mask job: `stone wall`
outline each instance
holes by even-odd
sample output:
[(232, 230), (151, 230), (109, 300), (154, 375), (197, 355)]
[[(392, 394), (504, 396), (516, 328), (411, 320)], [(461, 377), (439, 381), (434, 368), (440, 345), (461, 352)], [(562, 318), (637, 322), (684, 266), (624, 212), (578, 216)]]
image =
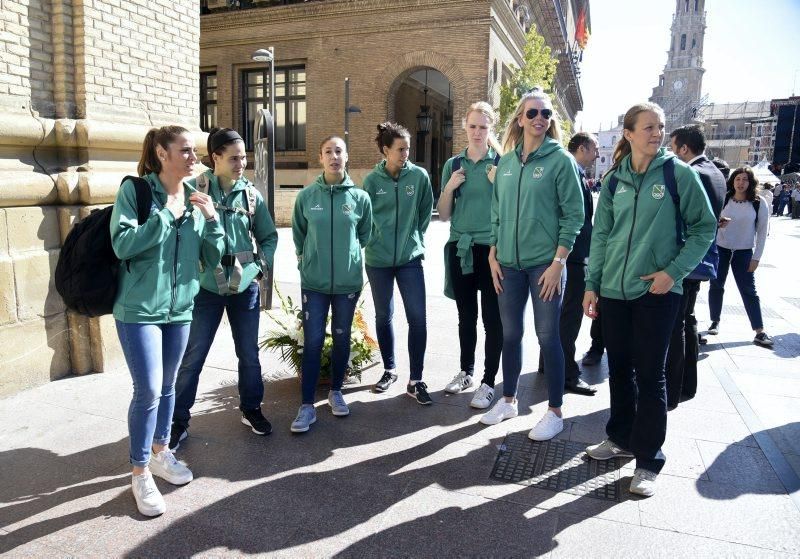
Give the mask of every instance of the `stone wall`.
[(92, 206), (113, 202), (121, 177), (135, 171), (144, 135), (151, 125), (181, 124), (198, 132), (198, 145), (204, 145), (204, 135), (197, 130), (199, 9), (193, 0), (4, 0), (0, 14), (0, 180), (0, 340), (0, 396), (72, 373), (100, 372), (123, 364), (111, 316), (90, 320), (66, 311), (52, 281), (60, 247), (74, 221), (86, 214)]

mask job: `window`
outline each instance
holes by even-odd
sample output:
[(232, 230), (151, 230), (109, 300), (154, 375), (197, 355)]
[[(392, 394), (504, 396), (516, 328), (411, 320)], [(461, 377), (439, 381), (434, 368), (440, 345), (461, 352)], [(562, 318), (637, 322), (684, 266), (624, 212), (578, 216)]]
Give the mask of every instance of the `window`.
[[(275, 69), (275, 151), (302, 151), (306, 149), (306, 72), (304, 66)], [(269, 69), (246, 70), (242, 72), (242, 121), (244, 125), (243, 135), (247, 150), (253, 150), (253, 129), (258, 109), (269, 105)]]
[(217, 76), (216, 72), (201, 72), (200, 77), (200, 128), (204, 131), (208, 132), (209, 130), (217, 125)]
[(699, 0), (695, 0), (694, 5), (694, 11), (697, 12), (699, 11)]
[(696, 35), (693, 35), (691, 46), (691, 49), (694, 49), (696, 46)]
[(685, 0), (685, 12), (688, 13), (689, 11), (689, 0)]
[(736, 133), (736, 129), (735, 125), (730, 125), (728, 131), (728, 135), (729, 139), (735, 137)]
[(687, 37), (686, 34), (682, 34), (681, 36), (680, 45), (680, 50), (686, 50), (686, 41)]

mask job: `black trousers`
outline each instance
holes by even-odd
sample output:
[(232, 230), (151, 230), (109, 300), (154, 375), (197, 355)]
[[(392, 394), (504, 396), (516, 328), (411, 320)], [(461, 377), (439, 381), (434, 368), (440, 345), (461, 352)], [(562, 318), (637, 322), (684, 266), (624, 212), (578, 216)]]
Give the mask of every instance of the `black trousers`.
[[(585, 264), (567, 262), (567, 278), (562, 303), (560, 316), (559, 329), (565, 364), (565, 383), (570, 384), (578, 380), (580, 376), (580, 370), (575, 360), (576, 345), (575, 344), (580, 330), (583, 313), (582, 305), (585, 289), (585, 280), (586, 268)], [(540, 351), (538, 371), (544, 373), (543, 357)]]
[(478, 292), (480, 292), (480, 300), (481, 314), (485, 332), (485, 354), (483, 383), (493, 388), (499, 367), (503, 343), (503, 332), (496, 291), (495, 291), (488, 262), (489, 246), (474, 244), (472, 248), (473, 264), (473, 273), (464, 275), (462, 272), (455, 242), (448, 244), (451, 279), (457, 307), (459, 320), (460, 368), (471, 376), (474, 372), (475, 358), (475, 349), (477, 342)]
[(602, 321), (598, 318), (592, 321), (590, 330), (591, 344), (589, 351), (593, 353), (596, 353), (601, 356), (605, 350), (605, 344), (603, 338)]
[(601, 297), (600, 312), (608, 357), (610, 396), (610, 417), (606, 429), (609, 439), (619, 447), (630, 450), (636, 458), (636, 466), (657, 473), (663, 468), (666, 459), (661, 449), (666, 437), (667, 408), (664, 367), (670, 338), (681, 296), (672, 292), (662, 295), (646, 294), (634, 300), (627, 301)]
[(699, 349), (699, 342), (697, 326), (697, 320), (694, 314), (697, 296), (700, 289), (701, 281), (684, 279), (683, 284), (683, 292), (671, 337), (666, 363), (667, 399), (669, 407), (677, 406), (680, 401), (681, 395), (692, 397), (696, 394), (697, 386), (697, 365)]

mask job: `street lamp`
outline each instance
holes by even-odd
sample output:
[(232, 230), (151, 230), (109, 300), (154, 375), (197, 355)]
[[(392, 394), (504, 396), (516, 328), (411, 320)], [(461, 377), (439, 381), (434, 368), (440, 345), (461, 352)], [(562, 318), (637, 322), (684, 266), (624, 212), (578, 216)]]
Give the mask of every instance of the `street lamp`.
[(417, 114), (416, 118), (418, 131), (427, 134), (431, 131), (432, 119), (427, 102), (428, 86), (428, 72), (426, 68), (425, 73), (424, 102), (424, 104), (420, 106), (420, 113)]
[(451, 87), (448, 83), (448, 102), (447, 111), (444, 117), (443, 122), (443, 137), (445, 141), (451, 141), (453, 137), (453, 119), (451, 101)]
[(362, 112), (360, 108), (350, 104), (350, 86), (349, 77), (345, 77), (345, 85), (344, 118), (345, 116), (344, 125), (344, 140), (349, 153), (349, 118), (351, 113), (355, 114)]
[(269, 81), (269, 104), (270, 112), (275, 118), (275, 104), (274, 99), (275, 95), (274, 64), (274, 47), (270, 47), (267, 49), (258, 49), (251, 56), (252, 60), (256, 62), (269, 63), (270, 78)]

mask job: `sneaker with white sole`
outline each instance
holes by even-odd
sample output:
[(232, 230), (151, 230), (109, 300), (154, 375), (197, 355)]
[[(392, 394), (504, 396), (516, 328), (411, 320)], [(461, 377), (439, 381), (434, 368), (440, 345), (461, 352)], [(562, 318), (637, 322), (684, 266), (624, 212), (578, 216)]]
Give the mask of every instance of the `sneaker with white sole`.
[(596, 460), (607, 460), (617, 458), (632, 458), (634, 457), (632, 453), (618, 446), (609, 439), (607, 439), (598, 444), (590, 446), (585, 449), (588, 456)]
[(148, 470), (141, 474), (132, 476), (132, 490), (139, 512), (144, 515), (149, 517), (161, 515), (166, 511), (166, 504), (161, 494), (156, 485), (152, 475)]
[(345, 401), (342, 392), (331, 390), (328, 396), (328, 400), (333, 416), (341, 417), (349, 415), (350, 410)]
[(311, 424), (315, 423), (316, 419), (316, 412), (314, 406), (310, 404), (304, 404), (299, 407), (298, 413), (290, 428), (291, 432), (298, 433), (307, 432), (309, 429)]
[(149, 464), (149, 468), (153, 475), (157, 476), (165, 480), (174, 485), (183, 485), (193, 481), (193, 475), (190, 469), (183, 463), (177, 460), (171, 450), (166, 449), (152, 456)]
[(496, 425), (507, 419), (515, 418), (518, 414), (518, 404), (516, 400), (513, 402), (507, 402), (503, 397), (497, 401), (490, 411), (486, 413), (481, 417), (480, 422), (486, 425)]
[(494, 399), (494, 389), (483, 382), (475, 393), (470, 403), (470, 407), (478, 409), (486, 409), (490, 407)]
[(762, 331), (756, 335), (753, 341), (756, 344), (765, 347), (772, 347), (774, 344), (773, 340), (768, 336), (766, 332)]
[(556, 415), (553, 411), (548, 409), (544, 415), (529, 433), (528, 436), (531, 440), (538, 441), (544, 441), (549, 440), (556, 436), (563, 430), (564, 426), (563, 418)]
[(636, 468), (630, 485), (629, 492), (640, 495), (649, 497), (655, 494), (655, 489), (657, 474), (654, 472), (641, 468)]
[(473, 386), (473, 380), (472, 375), (467, 374), (465, 371), (461, 371), (446, 385), (445, 390), (447, 393), (456, 394), (464, 390)]
[(712, 321), (712, 323), (711, 324), (707, 330), (707, 334), (710, 335), (718, 335), (719, 331), (719, 321)]

